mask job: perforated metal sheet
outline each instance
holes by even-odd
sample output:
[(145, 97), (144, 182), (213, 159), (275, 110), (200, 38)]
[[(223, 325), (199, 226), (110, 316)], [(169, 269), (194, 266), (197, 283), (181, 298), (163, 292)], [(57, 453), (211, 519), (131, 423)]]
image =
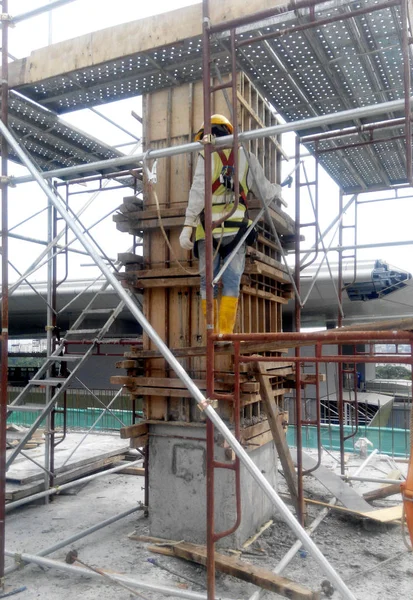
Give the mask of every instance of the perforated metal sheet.
[[(81, 132), (67, 125), (62, 123), (60, 119), (50, 112), (15, 93), (11, 92), (9, 103), (9, 125), (15, 136), (29, 153), (34, 161), (42, 171), (73, 166), (117, 157), (122, 155), (120, 152)], [(12, 153), (11, 158), (17, 161), (16, 157)], [(107, 172), (113, 172), (117, 169), (112, 168)], [(91, 170), (88, 174), (93, 174), (97, 172)]]
[[(238, 64), (250, 77), (258, 88), (288, 122), (402, 98), (404, 94), (400, 15), (399, 7), (394, 7), (303, 31), (297, 31), (279, 38), (256, 42), (239, 48), (237, 55)], [(202, 48), (200, 39), (194, 38), (166, 48), (128, 57), (92, 68), (76, 71), (66, 76), (53, 78), (34, 86), (21, 86), (19, 92), (58, 113), (129, 97), (185, 82), (199, 80), (202, 75)], [(321, 164), (346, 193), (389, 187), (406, 181), (404, 140), (399, 139), (320, 154)], [(307, 22), (311, 17), (307, 10), (298, 13), (288, 13), (237, 32), (237, 40), (244, 40)], [(328, 18), (378, 4), (380, 0), (337, 0), (322, 5), (323, 9), (315, 12), (314, 19)], [(219, 35), (213, 44), (212, 53), (223, 74), (229, 70), (228, 39)], [(324, 149), (349, 144), (349, 137), (343, 141), (327, 141), (319, 146)], [(354, 145), (370, 140), (365, 132), (351, 138)], [(343, 126), (360, 125), (359, 121), (349, 121)], [(375, 139), (380, 140), (389, 136), (375, 133)], [(401, 115), (387, 114), (388, 119)], [(312, 144), (308, 148), (314, 152), (316, 147)], [(327, 127), (312, 132), (328, 131)]]

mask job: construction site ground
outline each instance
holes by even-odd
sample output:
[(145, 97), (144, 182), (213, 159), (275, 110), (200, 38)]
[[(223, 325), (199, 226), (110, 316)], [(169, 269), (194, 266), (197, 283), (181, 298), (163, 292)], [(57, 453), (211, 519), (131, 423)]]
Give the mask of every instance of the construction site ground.
[[(403, 542), (400, 524), (381, 524), (331, 509), (312, 537), (331, 564), (346, 582), (358, 600), (391, 600), (413, 598), (413, 556), (407, 550)], [(110, 474), (61, 494), (48, 504), (33, 504), (20, 507), (6, 515), (6, 550), (18, 553), (38, 554), (59, 541), (136, 505), (144, 500), (144, 477), (124, 474)], [(161, 556), (150, 551), (147, 543), (129, 538), (134, 531), (138, 536), (149, 535), (148, 519), (139, 511), (49, 556), (56, 561), (64, 562), (68, 551), (75, 549), (84, 563), (111, 573), (124, 573), (135, 579), (205, 594), (206, 572), (203, 567), (174, 557)], [(7, 576), (5, 593), (26, 587), (14, 597), (24, 600), (54, 600), (62, 598), (94, 600), (128, 600), (136, 596), (116, 584), (29, 565)], [(276, 513), (272, 525), (242, 554), (242, 558), (272, 571), (295, 541), (294, 535)], [(320, 590), (322, 581), (326, 579), (317, 564), (306, 551), (300, 549), (282, 574), (315, 590)], [(217, 572), (217, 597), (232, 599), (247, 599), (260, 588)], [(384, 477), (394, 470), (386, 459), (377, 455), (361, 474), (367, 477)], [(331, 494), (312, 477), (307, 476), (304, 483), (306, 497), (327, 502), (331, 499)], [(323, 453), (323, 465), (338, 472), (338, 454)], [(356, 482), (353, 487), (362, 493), (378, 488), (381, 484)], [(347, 462), (349, 474), (363, 462), (358, 455), (350, 455)], [(400, 495), (374, 502), (376, 506), (388, 506), (400, 503)], [(310, 521), (317, 516), (322, 507), (309, 504)], [(162, 597), (159, 592), (140, 592), (141, 596), (156, 600)], [(287, 494), (281, 474), (279, 480), (279, 494)], [(398, 462), (396, 466), (404, 474), (407, 469), (407, 464)], [(7, 558), (6, 567), (14, 563), (13, 558)], [(338, 600), (339, 594), (335, 591), (331, 598)]]

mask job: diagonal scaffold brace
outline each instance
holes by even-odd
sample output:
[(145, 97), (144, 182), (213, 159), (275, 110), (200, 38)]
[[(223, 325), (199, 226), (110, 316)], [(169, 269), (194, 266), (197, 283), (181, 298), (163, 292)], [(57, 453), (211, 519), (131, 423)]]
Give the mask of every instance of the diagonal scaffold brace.
[(253, 478), (277, 509), (283, 519), (310, 554), (317, 562), (323, 572), (335, 586), (345, 600), (356, 600), (356, 598), (310, 537), (278, 495), (229, 429), (225, 424), (151, 325), (140, 310), (134, 300), (126, 291), (110, 269), (101, 258), (89, 238), (85, 235), (73, 216), (67, 212), (63, 202), (54, 194), (45, 181), (9, 130), (0, 121), (0, 131), (42, 190), (61, 216), (66, 222), (107, 280), (150, 338), (156, 345), (163, 357), (168, 363), (196, 401), (206, 416), (222, 434)]

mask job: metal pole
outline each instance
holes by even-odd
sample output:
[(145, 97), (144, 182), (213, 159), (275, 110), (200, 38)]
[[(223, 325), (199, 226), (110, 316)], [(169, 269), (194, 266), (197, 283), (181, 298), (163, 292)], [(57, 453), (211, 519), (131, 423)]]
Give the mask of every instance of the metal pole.
[(346, 250), (360, 250), (372, 248), (377, 248), (397, 246), (404, 246), (413, 244), (413, 240), (406, 240), (404, 241), (385, 242), (377, 243), (367, 244), (339, 246), (332, 247), (327, 249), (327, 252), (338, 252)]
[(409, 39), (408, 20), (408, 0), (401, 0), (400, 6), (401, 10), (402, 42), (403, 67), (404, 89), (405, 99), (404, 97), (405, 106), (404, 110), (405, 114), (405, 129), (406, 151), (406, 174), (407, 180), (410, 185), (413, 185), (412, 162), (412, 134), (411, 111), (410, 103), (411, 101), (411, 77), (410, 54), (410, 47), (411, 39)]
[[(9, 289), (9, 296), (13, 293), (25, 279), (29, 274), (33, 272), (42, 260), (47, 255), (50, 248), (55, 246), (58, 242), (65, 234), (67, 228), (65, 227), (61, 232), (56, 235), (52, 241), (47, 247), (29, 267), (25, 272)], [(92, 204), (101, 192), (109, 185), (109, 181), (105, 181), (101, 189), (92, 194), (92, 195), (79, 210), (77, 214), (78, 217), (86, 211), (88, 207)], [(72, 240), (62, 247), (61, 251), (65, 250), (74, 240)], [(70, 251), (75, 252), (80, 252), (79, 251), (68, 248)], [(135, 145), (133, 149), (137, 149)], [(86, 251), (85, 254), (89, 254)]]
[[(103, 528), (112, 524), (117, 521), (130, 515), (139, 510), (143, 510), (145, 507), (138, 505), (92, 526), (83, 531), (77, 533), (68, 538), (64, 539), (50, 547), (39, 552), (38, 556), (46, 556), (55, 552), (60, 549), (81, 539)], [(21, 568), (21, 564), (16, 566), (6, 568), (5, 573), (7, 575)]]
[[(358, 195), (353, 195), (344, 207), (342, 213), (339, 214), (330, 224), (324, 231), (318, 241), (319, 242), (324, 239), (331, 230), (339, 220), (343, 218), (342, 216), (356, 199)], [(300, 253), (306, 253), (304, 257), (300, 260), (300, 265), (304, 264), (307, 258), (311, 255), (312, 251), (300, 250)], [(311, 247), (315, 249), (315, 246)], [(302, 142), (302, 137), (301, 140)]]
[[(298, 361), (296, 364), (295, 402), (296, 406), (296, 435), (297, 457), (297, 490), (298, 512), (297, 517), (302, 525), (304, 525), (305, 517), (305, 511), (303, 481), (302, 440), (302, 417), (301, 394), (301, 363), (299, 362), (301, 352), (298, 346), (295, 349), (295, 357)], [(296, 136), (295, 144), (296, 156), (295, 160), (297, 168), (295, 182), (295, 269), (294, 276), (296, 293), (295, 302), (295, 331), (300, 333), (301, 325), (301, 309), (300, 286), (300, 215), (300, 167), (301, 163), (300, 152), (300, 138)]]
[(390, 484), (401, 484), (404, 480), (388, 479), (371, 477), (367, 477), (352, 475), (340, 475), (341, 478), (345, 480), (376, 483), (385, 484), (385, 485)]
[(16, 502), (11, 502), (6, 505), (6, 512), (23, 505), (48, 496), (60, 493), (62, 491), (93, 480), (108, 474), (115, 473), (124, 469), (128, 466), (136, 466), (141, 463), (141, 458), (139, 460), (126, 464), (119, 465), (110, 469), (103, 471), (60, 485), (54, 487), (49, 489), (15, 501)]
[[(76, 0), (56, 0), (47, 5), (32, 10), (25, 13), (22, 13), (12, 18), (12, 22), (15, 24), (19, 22), (23, 21), (60, 7), (75, 1)], [(3, 12), (6, 12), (3, 8)]]
[[(278, 136), (284, 133), (291, 132), (319, 127), (353, 119), (359, 119), (384, 113), (405, 110), (404, 100), (396, 100), (364, 107), (356, 108), (285, 124), (281, 124), (245, 132), (239, 132), (239, 143), (271, 136)], [(133, 165), (144, 160), (154, 160), (186, 153), (198, 152), (204, 150), (204, 144), (197, 142), (188, 143), (132, 155), (124, 156), (71, 167), (42, 172), (40, 176), (44, 178), (61, 177), (68, 178), (72, 175), (94, 170), (106, 169), (128, 165)], [(231, 146), (233, 142), (233, 135), (220, 137), (215, 140), (214, 147), (218, 148)], [(29, 182), (35, 179), (33, 175), (13, 178), (13, 183), (16, 184)]]
[(356, 477), (360, 475), (360, 474), (364, 469), (371, 461), (376, 454), (378, 454), (379, 450), (378, 449), (374, 449), (373, 451), (357, 469), (352, 476), (352, 477)]
[[(167, 596), (183, 598), (190, 600), (207, 600), (207, 595), (205, 594), (184, 590), (177, 587), (170, 587), (134, 579), (130, 577), (110, 572), (110, 577), (115, 580), (135, 587), (139, 589), (151, 592), (159, 592)], [(26, 553), (19, 554), (18, 552), (11, 551), (7, 551), (7, 556), (16, 557), (20, 560), (38, 565), (42, 567), (53, 568), (57, 570), (72, 575), (76, 575), (88, 577), (95, 579), (102, 580), (103, 576), (93, 571), (81, 567), (77, 567), (61, 562)], [(216, 600), (229, 600), (224, 598), (220, 598)]]
[[(290, 549), (276, 566), (272, 572), (276, 574), (281, 574), (282, 572), (294, 558), (301, 547), (302, 543), (298, 540), (297, 540)], [(313, 533), (318, 526), (322, 521), (328, 513), (330, 509), (327, 506), (320, 511), (318, 515), (307, 529), (308, 534)], [(255, 592), (250, 596), (249, 600), (259, 600), (262, 596), (265, 590), (261, 589)], [(328, 503), (333, 507), (337, 501), (335, 497)]]
[[(8, 328), (9, 324), (8, 309), (9, 304), (8, 285), (8, 185), (6, 181), (8, 174), (8, 142), (3, 136), (1, 142), (1, 173), (3, 180), (1, 187), (1, 240), (2, 290), (1, 319), (2, 323), (1, 340), (1, 376), (0, 419), (0, 589), (4, 589), (5, 509), (6, 463), (6, 441), (8, 386)], [(8, 123), (8, 98), (9, 94), (8, 81), (8, 35), (9, 25), (7, 20), (4, 20), (2, 30), (2, 72), (1, 95), (1, 123), (6, 130)], [(8, 0), (2, 0), (1, 13), (8, 14)]]
[[(53, 342), (53, 333), (52, 335), (53, 326), (56, 325), (56, 320), (53, 301), (55, 297), (54, 289), (55, 285), (55, 261), (53, 249), (51, 248), (48, 253), (47, 276), (47, 326), (46, 330), (47, 338), (47, 356), (51, 356), (55, 350)], [(50, 477), (48, 471), (53, 473), (53, 469), (52, 465), (54, 461), (52, 446), (52, 420), (50, 412), (46, 417), (44, 434), (45, 438), (45, 445), (44, 464), (45, 468), (44, 483), (44, 489), (47, 490), (52, 483), (53, 475)], [(47, 240), (49, 245), (53, 237), (53, 217), (54, 207), (48, 199), (48, 225)], [(51, 386), (47, 386), (45, 392), (45, 404), (49, 404), (51, 400), (53, 392)], [(52, 375), (50, 367), (46, 373), (46, 378), (50, 378)], [(49, 497), (45, 495), (45, 504), (49, 503)]]
[[(344, 409), (343, 386), (343, 366), (341, 362), (337, 366), (337, 375), (338, 379), (337, 388), (337, 406), (339, 423), (340, 445), (340, 459), (341, 473), (345, 474), (345, 458), (344, 454), (345, 450), (344, 441)], [(339, 224), (339, 243), (338, 272), (338, 282), (337, 284), (340, 304), (342, 307), (343, 281), (343, 252), (342, 248), (343, 240), (343, 219), (340, 219)], [(343, 194), (340, 189), (339, 196), (339, 215), (343, 215)], [(342, 312), (338, 311), (337, 324), (341, 328), (344, 316)], [(338, 354), (342, 356), (342, 346), (338, 345)]]
[[(55, 206), (62, 217), (77, 236), (80, 242), (89, 253), (106, 278), (140, 324), (145, 332), (158, 347), (161, 354), (170, 365), (178, 377), (185, 385), (206, 415), (219, 430), (232, 447), (242, 462), (260, 487), (278, 509), (286, 522), (300, 539), (311, 554), (317, 561), (324, 572), (335, 584), (346, 600), (355, 600), (354, 596), (347, 587), (342, 580), (276, 493), (222, 420), (210, 405), (205, 397), (176, 358), (165, 344), (112, 272), (97, 254), (91, 242), (83, 233), (76, 221), (65, 209), (60, 199), (54, 195), (19, 145), (1, 121), (0, 123), (1, 132), (13, 148), (17, 155)], [(211, 255), (212, 253), (212, 237), (211, 239)], [(206, 159), (206, 171), (208, 165)]]
[[(209, 29), (210, 25), (208, 0), (203, 0), (202, 6), (203, 24), (202, 40), (203, 44), (203, 98), (204, 120), (204, 134), (206, 143), (204, 145), (204, 200), (205, 222), (205, 268), (206, 290), (206, 366), (207, 398), (213, 397), (214, 391), (214, 344), (211, 336), (214, 331), (214, 308), (213, 304), (214, 290), (212, 283), (213, 277), (212, 205), (212, 178), (211, 109), (211, 70)], [(207, 541), (207, 557), (206, 561), (207, 573), (207, 590), (208, 600), (214, 600), (215, 596), (215, 536), (214, 485), (215, 481), (214, 472), (214, 426), (211, 420), (207, 420), (206, 429), (207, 460), (206, 471), (206, 487), (207, 509), (206, 519)]]

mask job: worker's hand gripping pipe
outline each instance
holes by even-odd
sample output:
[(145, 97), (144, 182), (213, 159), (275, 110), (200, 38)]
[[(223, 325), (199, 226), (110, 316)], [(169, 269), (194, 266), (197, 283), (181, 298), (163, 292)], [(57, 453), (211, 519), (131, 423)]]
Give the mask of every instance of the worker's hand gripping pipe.
[(58, 212), (75, 234), (108, 281), (140, 324), (145, 332), (156, 345), (162, 355), (211, 421), (228, 442), (251, 475), (278, 510), (286, 523), (302, 542), (304, 546), (317, 562), (324, 573), (335, 586), (345, 600), (356, 600), (355, 597), (312, 540), (277, 494), (222, 420), (160, 337), (106, 264), (101, 258), (90, 240), (83, 232), (76, 220), (66, 209), (62, 201), (54, 194), (26, 154), (4, 124), (0, 120), (0, 131), (22, 162), (27, 168)]

